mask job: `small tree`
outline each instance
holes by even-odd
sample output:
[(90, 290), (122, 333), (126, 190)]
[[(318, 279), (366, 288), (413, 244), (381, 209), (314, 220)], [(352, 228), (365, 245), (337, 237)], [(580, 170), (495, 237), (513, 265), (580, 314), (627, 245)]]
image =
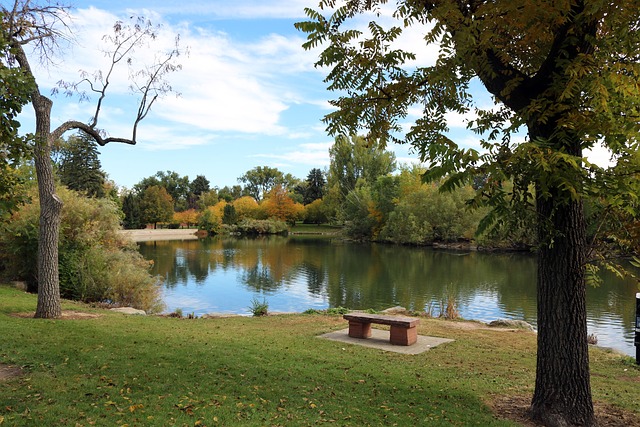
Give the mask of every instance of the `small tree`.
[(328, 214), (327, 209), (322, 199), (317, 199), (305, 206), (305, 223), (322, 224), (328, 222)]
[(238, 221), (238, 215), (235, 208), (232, 204), (226, 204), (224, 207), (222, 222), (223, 224), (232, 225), (237, 223)]
[(295, 221), (301, 217), (301, 213), (305, 210), (303, 206), (294, 202), (281, 185), (276, 185), (268, 194), (267, 198), (263, 202), (263, 206), (269, 218), (273, 218), (293, 224), (295, 224)]
[(258, 210), (260, 209), (258, 204), (254, 198), (249, 196), (244, 196), (232, 202), (237, 213), (239, 221), (250, 218), (256, 218)]
[(173, 213), (173, 222), (177, 226), (181, 226), (186, 225), (187, 229), (192, 225), (197, 224), (198, 220), (198, 212), (194, 209), (189, 209), (187, 210)]
[(198, 218), (198, 229), (207, 231), (210, 234), (214, 234), (218, 232), (220, 228), (221, 223), (221, 219), (219, 213), (214, 207), (210, 207), (205, 210), (201, 212)]
[[(54, 174), (51, 159), (51, 147), (65, 132), (75, 129), (81, 130), (92, 137), (99, 145), (115, 142), (136, 144), (138, 124), (146, 117), (157, 97), (172, 90), (164, 79), (166, 75), (181, 68), (174, 62), (180, 52), (176, 46), (152, 65), (138, 70), (130, 70), (133, 77), (131, 87), (140, 97), (139, 107), (133, 122), (131, 138), (107, 137), (97, 128), (99, 116), (109, 88), (112, 75), (118, 65), (132, 66), (135, 62), (136, 48), (146, 47), (148, 41), (155, 39), (155, 29), (149, 22), (138, 20), (129, 25), (123, 22), (116, 22), (113, 27), (113, 34), (104, 38), (113, 47), (105, 53), (109, 62), (105, 71), (97, 71), (93, 74), (84, 72), (80, 81), (75, 83), (61, 83), (61, 89), (68, 94), (80, 93), (82, 97), (89, 97), (85, 92), (79, 92), (85, 86), (97, 99), (93, 116), (88, 123), (72, 120), (67, 121), (52, 130), (51, 121), (52, 101), (42, 94), (37, 84), (30, 86), (30, 100), (36, 116), (36, 126), (33, 151), (39, 190), (40, 211), (38, 253), (38, 301), (35, 317), (54, 318), (61, 315), (58, 269), (58, 244), (62, 205), (60, 198), (56, 195)], [(46, 62), (59, 39), (65, 36), (57, 30), (61, 25), (66, 29), (67, 8), (46, 2), (42, 5), (28, 0), (15, 0), (11, 6), (0, 5), (0, 18), (2, 22), (0, 39), (5, 41), (10, 47), (8, 54), (1, 59), (5, 67), (18, 68), (27, 81), (35, 82), (26, 46), (31, 45), (40, 55), (41, 61)]]

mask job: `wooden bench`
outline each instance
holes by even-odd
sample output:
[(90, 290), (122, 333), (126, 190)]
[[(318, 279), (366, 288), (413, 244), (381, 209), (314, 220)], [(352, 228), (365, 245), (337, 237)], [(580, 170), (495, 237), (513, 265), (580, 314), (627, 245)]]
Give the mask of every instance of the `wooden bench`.
[(379, 324), (390, 325), (390, 340), (391, 344), (398, 345), (409, 346), (417, 342), (417, 326), (419, 322), (417, 318), (359, 313), (350, 313), (343, 315), (343, 318), (349, 321), (349, 337), (365, 339), (371, 337), (371, 324), (375, 323)]

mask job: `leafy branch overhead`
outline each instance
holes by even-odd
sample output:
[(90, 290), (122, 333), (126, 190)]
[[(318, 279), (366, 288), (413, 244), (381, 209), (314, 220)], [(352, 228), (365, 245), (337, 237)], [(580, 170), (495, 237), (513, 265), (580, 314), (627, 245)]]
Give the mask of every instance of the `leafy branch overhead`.
[[(550, 197), (549, 188), (563, 187), (562, 198), (569, 199), (606, 196), (602, 189), (611, 186), (611, 178), (640, 171), (637, 155), (640, 129), (640, 88), (637, 83), (640, 74), (638, 20), (631, 0), (616, 2), (561, 2), (551, 5), (543, 1), (489, 2), (481, 1), (400, 1), (395, 9), (384, 0), (351, 0), (343, 2), (325, 0), (320, 2), (320, 11), (305, 9), (309, 21), (297, 23), (295, 27), (308, 34), (304, 49), (322, 48), (315, 66), (329, 68), (325, 81), (338, 96), (329, 102), (337, 109), (324, 117), (328, 132), (334, 135), (356, 135), (366, 128), (368, 140), (411, 144), (422, 161), (431, 166), (426, 176), (431, 181), (447, 176), (450, 187), (458, 187), (481, 175), (486, 182), (474, 203), (492, 206), (508, 200), (513, 210), (525, 212), (534, 208), (529, 184), (537, 182), (542, 196)], [(605, 145), (617, 166), (609, 169), (590, 162), (581, 154), (573, 152), (564, 143), (557, 149), (535, 135), (523, 136), (525, 127), (561, 140), (578, 138), (580, 152)], [(468, 116), (468, 127), (478, 134), (481, 148), (466, 148), (450, 138), (446, 117), (450, 112)], [(488, 107), (475, 101), (469, 86), (480, 81), (494, 97), (496, 104)], [(424, 46), (413, 44), (408, 52), (400, 42), (403, 34), (417, 28), (423, 33)], [(360, 15), (374, 20), (365, 27), (349, 21)], [(514, 181), (512, 194), (505, 195), (499, 182)], [(436, 46), (439, 52), (430, 56), (427, 46)], [(375, 19), (386, 13), (392, 19)], [(392, 22), (385, 29), (380, 22)]]

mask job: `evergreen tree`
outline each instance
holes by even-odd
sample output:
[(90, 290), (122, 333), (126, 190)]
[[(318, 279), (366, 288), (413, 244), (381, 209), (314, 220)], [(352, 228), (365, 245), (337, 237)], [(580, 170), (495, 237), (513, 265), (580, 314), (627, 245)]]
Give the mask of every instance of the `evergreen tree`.
[(223, 209), (223, 214), (222, 223), (230, 225), (235, 224), (238, 222), (238, 215), (235, 208), (232, 204), (226, 204)]
[(90, 197), (104, 197), (106, 174), (102, 171), (97, 144), (94, 139), (90, 137), (85, 133), (79, 132), (78, 134), (70, 136), (67, 141), (62, 140), (58, 153), (58, 174), (62, 184), (73, 190), (86, 193)]
[(124, 229), (139, 229), (144, 228), (145, 224), (142, 217), (142, 213), (140, 205), (140, 197), (132, 193), (127, 193), (129, 194), (125, 195), (122, 201), (122, 210), (124, 214), (123, 225)]
[(326, 184), (323, 172), (317, 168), (313, 168), (309, 173), (306, 180), (306, 184), (307, 184), (304, 188), (304, 196), (303, 203), (306, 205), (311, 203), (315, 200), (323, 198), (324, 192), (324, 188)]
[(210, 182), (206, 177), (202, 175), (198, 175), (189, 185), (189, 189), (191, 193), (198, 197), (203, 193), (210, 191)]

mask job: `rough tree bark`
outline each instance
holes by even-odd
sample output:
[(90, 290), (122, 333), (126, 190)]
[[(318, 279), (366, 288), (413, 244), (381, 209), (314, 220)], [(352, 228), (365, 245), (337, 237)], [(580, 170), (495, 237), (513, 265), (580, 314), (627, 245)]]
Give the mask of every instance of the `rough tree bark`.
[(59, 231), (61, 219), (62, 203), (55, 193), (55, 182), (51, 154), (50, 131), (50, 115), (53, 101), (35, 92), (32, 97), (32, 101), (36, 115), (36, 128), (34, 157), (38, 186), (40, 203), (39, 236), (37, 264), (38, 297), (35, 318), (55, 318), (61, 315), (58, 268), (58, 245)]
[[(547, 426), (595, 426), (594, 412), (591, 395), (587, 335), (585, 278), (586, 252), (585, 222), (582, 201), (570, 201), (558, 209), (553, 196), (548, 199), (537, 198), (537, 211), (541, 218), (548, 218), (557, 231), (552, 244), (542, 246), (538, 253), (537, 299), (538, 333), (538, 346), (535, 390), (530, 411), (531, 417)], [(541, 238), (549, 237), (545, 226), (540, 226)]]
[[(587, 334), (586, 285), (585, 276), (588, 259), (586, 228), (583, 201), (569, 199), (565, 190), (557, 188), (541, 188), (537, 184), (536, 209), (538, 217), (538, 238), (541, 243), (538, 251), (537, 270), (537, 296), (538, 344), (535, 389), (529, 413), (532, 419), (550, 427), (579, 426), (596, 426), (591, 393)], [(563, 148), (570, 154), (581, 158), (580, 141), (569, 137), (569, 145), (563, 143)], [(539, 136), (533, 131), (529, 136), (534, 140)], [(552, 137), (545, 139), (553, 141)], [(560, 143), (556, 142), (559, 150)]]

